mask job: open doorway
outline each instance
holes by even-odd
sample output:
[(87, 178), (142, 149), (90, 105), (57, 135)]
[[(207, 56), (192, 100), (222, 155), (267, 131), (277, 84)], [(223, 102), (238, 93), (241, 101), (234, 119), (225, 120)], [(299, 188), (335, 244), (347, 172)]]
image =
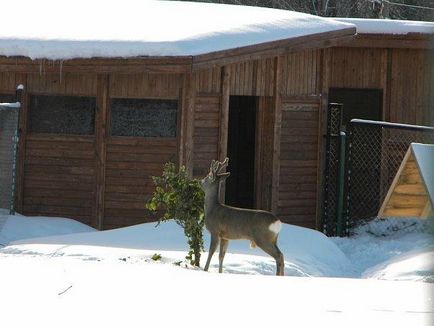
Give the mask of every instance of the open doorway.
[(228, 170), (231, 174), (226, 183), (225, 201), (227, 205), (246, 208), (253, 208), (255, 203), (255, 193), (254, 189), (255, 181), (255, 146), (256, 124), (257, 98), (252, 96), (231, 96), (229, 106), (228, 144), (227, 152), (230, 159)]
[(346, 88), (331, 88), (329, 92), (329, 103), (339, 103), (343, 104), (343, 118), (342, 123), (344, 131), (352, 119), (382, 120), (382, 107), (383, 91), (380, 89), (368, 89)]

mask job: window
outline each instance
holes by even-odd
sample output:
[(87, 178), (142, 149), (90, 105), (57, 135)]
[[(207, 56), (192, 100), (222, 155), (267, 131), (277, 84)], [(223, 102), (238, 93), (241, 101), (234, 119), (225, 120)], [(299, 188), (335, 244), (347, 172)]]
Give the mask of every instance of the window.
[(0, 94), (0, 103), (12, 103), (16, 102), (15, 97), (14, 95), (6, 94)]
[(60, 96), (54, 96), (36, 95), (31, 97), (30, 101), (29, 122), (29, 131), (36, 133), (73, 134), (71, 135), (90, 135), (94, 134), (95, 121), (96, 101), (95, 97)]
[(118, 136), (153, 137), (176, 137), (177, 125), (177, 110), (178, 100), (134, 99), (112, 99), (111, 106), (111, 136)]

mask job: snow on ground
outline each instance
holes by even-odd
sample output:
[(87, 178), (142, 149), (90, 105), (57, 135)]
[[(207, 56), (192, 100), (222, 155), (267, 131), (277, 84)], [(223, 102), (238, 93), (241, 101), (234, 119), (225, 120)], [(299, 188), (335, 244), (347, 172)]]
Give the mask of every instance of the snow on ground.
[[(0, 55), (13, 56), (26, 56), (32, 58), (62, 59), (100, 57), (173, 56), (184, 56), (201, 54), (241, 47), (284, 39), (346, 29), (355, 29), (354, 25), (335, 21), (307, 14), (283, 10), (256, 7), (174, 1), (132, 0), (80, 0), (68, 1), (59, 6), (58, 0), (20, 0), (20, 23), (16, 24), (16, 15), (3, 15), (0, 21)], [(16, 12), (17, 4), (13, 1), (2, 1), (2, 12)]]
[(83, 232), (95, 231), (95, 229), (76, 221), (70, 219), (64, 218), (40, 217), (29, 217), (18, 215), (10, 216), (6, 215), (6, 210), (0, 208), (0, 247), (16, 240), (30, 238), (44, 237), (54, 235), (59, 235)]
[[(4, 253), (85, 257), (95, 260), (100, 259), (122, 259), (126, 257), (130, 260), (140, 260), (143, 256), (148, 257), (155, 253), (161, 253), (164, 259), (172, 262), (182, 260), (188, 248), (182, 229), (173, 221), (162, 222), (157, 228), (155, 223), (147, 223), (114, 230), (79, 233), (81, 224), (74, 227), (63, 225), (62, 230), (70, 228), (71, 234), (32, 239), (28, 237), (34, 237), (35, 229), (27, 237), (14, 234), (13, 238), (20, 236), (26, 239), (11, 242), (9, 246), (0, 251)], [(333, 242), (321, 233), (312, 230), (289, 225), (284, 225), (280, 235), (279, 246), (287, 259), (285, 275), (302, 276), (325, 276), (334, 277), (355, 276), (351, 263)], [(273, 259), (259, 249), (250, 249), (248, 241), (231, 241), (225, 259), (225, 271), (229, 273), (246, 274), (275, 274), (275, 263)], [(10, 227), (11, 231), (25, 229), (21, 223), (22, 217), (9, 216), (9, 225), (19, 224), (15, 227)], [(213, 258), (212, 270), (218, 268), (218, 253)], [(209, 235), (205, 230), (205, 248), (209, 247)], [(62, 225), (64, 221), (55, 218), (55, 223)], [(206, 253), (202, 258), (202, 266), (206, 257)]]
[[(247, 241), (231, 241), (225, 260), (223, 274), (217, 274), (217, 253), (209, 273), (183, 263), (187, 248), (182, 230), (173, 222), (162, 223), (157, 227), (153, 223), (106, 231), (96, 231), (75, 221), (59, 218), (39, 218), (3, 215), (5, 223), (0, 229), (0, 239), (13, 239), (11, 243), (0, 249), (0, 296), (1, 318), (8, 325), (71, 325), (95, 323), (102, 325), (120, 324), (133, 325), (203, 324), (258, 325), (279, 323), (301, 325), (430, 325), (434, 315), (434, 290), (432, 261), (434, 249), (432, 220), (400, 219), (376, 220), (354, 230), (354, 234), (348, 238), (328, 238), (319, 232), (284, 224), (278, 243), (285, 256), (285, 277), (268, 276), (275, 273), (275, 263), (259, 250), (249, 249)], [(157, 252), (163, 258), (155, 262), (151, 257)], [(202, 255), (202, 267), (207, 254)]]

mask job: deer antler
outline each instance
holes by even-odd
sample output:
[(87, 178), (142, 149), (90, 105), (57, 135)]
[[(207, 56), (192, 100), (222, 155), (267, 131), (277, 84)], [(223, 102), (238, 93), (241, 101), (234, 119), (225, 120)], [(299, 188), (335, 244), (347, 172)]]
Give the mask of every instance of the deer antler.
[(227, 175), (227, 173), (222, 171), (228, 166), (229, 159), (227, 156), (223, 162), (221, 162), (213, 160), (210, 167), (210, 171), (209, 173), (213, 180), (215, 180), (217, 176), (218, 177)]

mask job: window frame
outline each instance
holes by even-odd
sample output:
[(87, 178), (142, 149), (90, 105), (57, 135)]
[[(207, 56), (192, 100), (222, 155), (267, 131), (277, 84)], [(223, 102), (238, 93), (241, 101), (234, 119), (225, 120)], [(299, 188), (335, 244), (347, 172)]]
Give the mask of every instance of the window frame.
[[(93, 139), (97, 136), (98, 114), (99, 107), (98, 106), (98, 96), (95, 94), (80, 94), (58, 93), (36, 92), (29, 92), (27, 95), (26, 116), (26, 132), (28, 137), (60, 139), (65, 138), (76, 139), (76, 141)], [(31, 102), (31, 101), (33, 96), (61, 97), (75, 97), (84, 98), (82, 97), (93, 98), (95, 101), (93, 131), (89, 134), (82, 134), (60, 133), (39, 132), (35, 132), (30, 129)]]
[[(106, 140), (126, 140), (124, 141), (130, 140), (136, 142), (158, 141), (171, 140), (180, 140), (180, 133), (182, 109), (182, 99), (179, 95), (178, 97), (172, 96), (163, 97), (147, 96), (146, 97), (140, 96), (135, 97), (129, 96), (110, 96), (107, 106), (107, 113), (106, 136)], [(120, 136), (111, 134), (112, 126), (112, 99), (120, 99), (143, 100), (177, 100), (176, 113), (176, 135), (173, 137), (168, 137), (136, 136)]]

